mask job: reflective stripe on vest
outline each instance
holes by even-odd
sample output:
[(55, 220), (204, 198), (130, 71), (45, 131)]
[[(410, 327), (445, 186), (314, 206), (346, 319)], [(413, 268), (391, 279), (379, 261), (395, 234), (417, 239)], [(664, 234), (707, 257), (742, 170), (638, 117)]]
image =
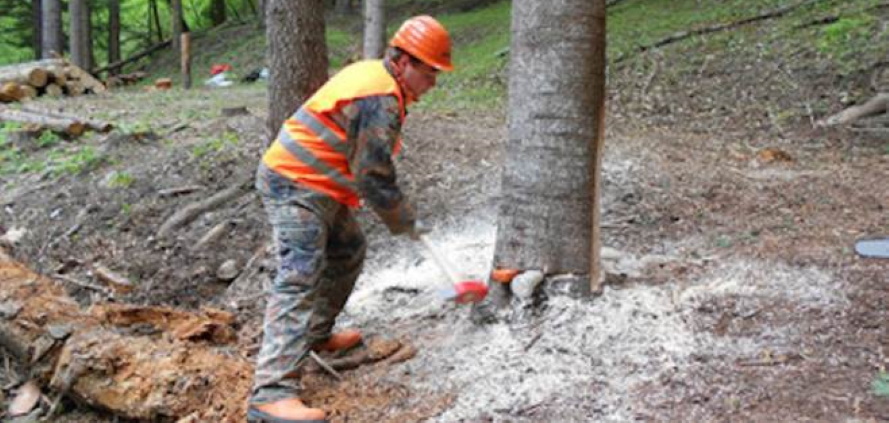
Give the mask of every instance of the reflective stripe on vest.
[[(282, 128), (278, 136), (278, 140), (283, 145), (285, 149), (307, 165), (312, 167), (338, 184), (356, 194), (358, 192), (356, 184), (339, 171), (329, 166), (323, 161), (318, 159), (314, 154), (292, 138), (286, 129)], [(342, 154), (346, 154), (341, 149), (348, 149), (347, 143), (342, 142), (335, 138), (335, 144), (331, 144), (330, 140), (319, 134), (320, 139)], [(312, 116), (312, 120), (318, 121)], [(340, 147), (336, 146), (339, 143)]]

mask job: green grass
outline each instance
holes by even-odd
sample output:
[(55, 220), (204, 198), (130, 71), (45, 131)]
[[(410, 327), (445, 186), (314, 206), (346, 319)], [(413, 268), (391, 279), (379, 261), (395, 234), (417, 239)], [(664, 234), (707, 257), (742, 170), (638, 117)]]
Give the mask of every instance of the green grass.
[(423, 98), (420, 107), (433, 109), (446, 112), (461, 110), (488, 110), (500, 108), (504, 101), (507, 84), (504, 71), (508, 61), (508, 55), (498, 53), (509, 47), (510, 3), (502, 2), (486, 8), (476, 10), (470, 13), (438, 16), (439, 20), (447, 27), (454, 41), (452, 56), (455, 67), (455, 71), (440, 74), (437, 87)]

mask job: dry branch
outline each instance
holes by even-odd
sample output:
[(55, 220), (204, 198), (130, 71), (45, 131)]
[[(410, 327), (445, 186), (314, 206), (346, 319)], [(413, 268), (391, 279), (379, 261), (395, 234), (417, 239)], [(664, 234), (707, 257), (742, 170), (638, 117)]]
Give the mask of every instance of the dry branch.
[(124, 65), (140, 59), (169, 46), (172, 42), (172, 40), (167, 40), (156, 44), (126, 59), (120, 60), (99, 68), (92, 70), (92, 73), (97, 75), (112, 69), (119, 68)]
[[(693, 30), (677, 32), (651, 44), (641, 46), (636, 50), (640, 53), (690, 38), (695, 36), (724, 31), (760, 21), (780, 17), (802, 6), (820, 1), (821, 0), (806, 0), (801, 2), (780, 8), (751, 17), (727, 23), (710, 26)], [(621, 61), (627, 57), (621, 57), (616, 60), (617, 63)]]
[(164, 238), (168, 236), (176, 229), (189, 223), (205, 212), (212, 210), (227, 202), (235, 199), (247, 192), (249, 179), (246, 179), (204, 200), (189, 204), (175, 213), (163, 223), (157, 233), (157, 238)]

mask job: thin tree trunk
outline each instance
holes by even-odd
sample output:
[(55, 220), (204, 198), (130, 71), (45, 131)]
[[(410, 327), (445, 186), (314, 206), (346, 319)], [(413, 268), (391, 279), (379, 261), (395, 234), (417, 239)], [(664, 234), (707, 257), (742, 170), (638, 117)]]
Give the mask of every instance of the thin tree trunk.
[(159, 42), (164, 40), (164, 35), (160, 20), (159, 12), (157, 4), (157, 0), (150, 0), (150, 14), (153, 18), (154, 23), (158, 37)]
[(336, 13), (342, 15), (348, 15), (351, 11), (351, 7), (350, 0), (336, 0), (335, 5), (335, 9)]
[[(109, 0), (109, 30), (108, 53), (108, 63), (114, 63), (120, 61), (121, 57), (120, 42), (120, 0)], [(119, 66), (110, 70), (111, 75), (116, 75), (120, 73), (121, 69)]]
[(212, 0), (212, 2), (209, 11), (210, 18), (213, 26), (217, 26), (220, 25), (226, 21), (226, 7), (225, 0)]
[(70, 29), (69, 43), (71, 56), (71, 60), (75, 65), (84, 69), (91, 69), (89, 61), (89, 52), (87, 46), (89, 33), (88, 29), (89, 23), (89, 14), (87, 0), (69, 0), (69, 7)]
[(385, 42), (385, 15), (384, 0), (365, 0), (364, 40), (364, 59), (377, 59), (382, 57), (386, 43)]
[(172, 38), (173, 51), (179, 51), (181, 44), (181, 38), (183, 30), (182, 0), (171, 0), (171, 16)]
[(328, 63), (326, 42), (324, 36), (325, 32), (324, 9), (323, 0), (267, 0), (269, 4), (267, 16), (268, 62), (270, 67), (269, 94), (269, 118), (267, 125), (269, 141), (276, 133), (285, 119), (289, 116), (315, 91), (327, 80)]
[(54, 54), (64, 54), (61, 16), (62, 16), (61, 4), (59, 0), (42, 0), (42, 58), (52, 58)]
[(572, 274), (577, 292), (588, 292), (591, 269), (599, 269), (591, 260), (596, 256), (592, 251), (595, 244), (593, 227), (599, 225), (594, 211), (601, 147), (597, 144), (603, 128), (597, 122), (603, 110), (597, 101), (603, 89), (593, 85), (601, 82), (597, 73), (604, 64), (596, 46), (599, 11), (604, 9), (604, 0), (566, 0), (553, 4), (531, 0), (513, 0), (509, 97), (509, 140), (505, 157), (494, 264), (495, 268), (541, 270), (547, 275)]
[(32, 14), (32, 23), (33, 27), (32, 31), (32, 45), (35, 60), (38, 60), (43, 57), (42, 48), (43, 48), (42, 41), (43, 34), (42, 33), (42, 23), (43, 19), (42, 12), (42, 0), (31, 0)]

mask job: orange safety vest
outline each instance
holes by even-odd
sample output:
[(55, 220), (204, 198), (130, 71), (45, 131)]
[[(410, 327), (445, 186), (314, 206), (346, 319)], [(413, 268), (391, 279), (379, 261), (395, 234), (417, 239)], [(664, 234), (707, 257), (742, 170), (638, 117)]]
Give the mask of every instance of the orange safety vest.
[[(354, 176), (349, 166), (349, 160), (354, 153), (355, 141), (347, 138), (347, 130), (339, 126), (330, 116), (352, 102), (365, 97), (384, 95), (393, 95), (398, 99), (400, 124), (405, 120), (405, 103), (399, 85), (380, 60), (369, 60), (351, 64), (335, 75), (307, 100), (297, 112), (285, 121), (276, 139), (263, 156), (263, 162), (267, 167), (307, 188), (324, 194), (347, 206), (358, 208), (360, 201)], [(399, 137), (393, 150), (393, 157), (400, 150), (401, 142)]]

